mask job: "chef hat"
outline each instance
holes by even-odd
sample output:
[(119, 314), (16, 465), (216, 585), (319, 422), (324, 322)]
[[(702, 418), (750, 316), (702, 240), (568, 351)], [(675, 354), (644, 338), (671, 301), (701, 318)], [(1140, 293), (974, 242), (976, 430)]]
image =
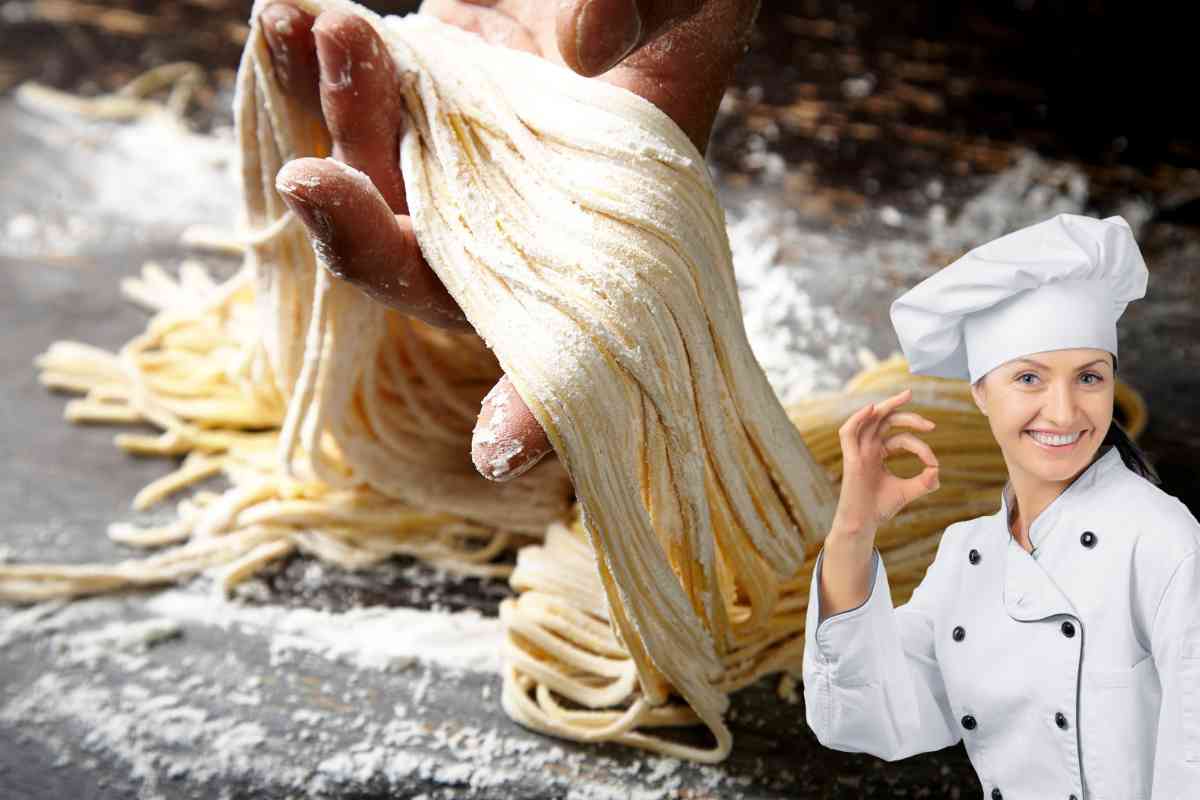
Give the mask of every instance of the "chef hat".
[(1072, 348), (1098, 348), (1117, 356), (1116, 323), (1130, 301), (1144, 297), (1149, 273), (1127, 222), (1119, 216), (1100, 219), (1072, 214), (1060, 214), (977, 247), (911, 289), (891, 303), (891, 318), (912, 373), (975, 381), (1003, 363), (1033, 353)]

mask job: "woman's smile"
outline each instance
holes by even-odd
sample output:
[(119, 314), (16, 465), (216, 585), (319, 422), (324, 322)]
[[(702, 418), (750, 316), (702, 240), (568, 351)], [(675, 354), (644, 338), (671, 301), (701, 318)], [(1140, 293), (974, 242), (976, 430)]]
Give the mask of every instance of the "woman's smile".
[(1038, 447), (1049, 452), (1060, 454), (1072, 452), (1088, 431), (1079, 431), (1069, 437), (1045, 433), (1040, 431), (1027, 430), (1022, 433), (1028, 436)]

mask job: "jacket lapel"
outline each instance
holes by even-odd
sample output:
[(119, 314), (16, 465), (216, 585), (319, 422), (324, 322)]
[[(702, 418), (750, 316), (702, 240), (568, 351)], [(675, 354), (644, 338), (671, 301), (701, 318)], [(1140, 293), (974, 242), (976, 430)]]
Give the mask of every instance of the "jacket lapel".
[[(1021, 621), (1036, 621), (1058, 614), (1078, 615), (1072, 604), (1048, 573), (1042, 563), (1025, 550), (1012, 535), (1008, 523), (1013, 496), (1010, 483), (1006, 483), (1001, 493), (1001, 508), (993, 518), (1002, 541), (1006, 542), (1004, 562), (1004, 607), (1011, 618)], [(1059, 525), (1065, 506), (1078, 494), (1094, 482), (1097, 472), (1094, 464), (1045, 509), (1034, 524), (1037, 541), (1045, 543), (1051, 529)], [(1050, 554), (1043, 548), (1042, 556), (1043, 562)]]
[[(1011, 618), (1021, 621), (1034, 621), (1058, 614), (1078, 615), (1073, 605), (1048, 573), (1043, 563), (1053, 552), (1044, 552), (1042, 563), (1025, 551), (1010, 532), (1008, 522), (1012, 486), (1007, 482), (1001, 493), (1001, 509), (994, 517), (994, 524), (999, 528), (999, 534), (1007, 544), (1004, 562), (1004, 607)], [(1092, 464), (1045, 509), (1034, 522), (1033, 540), (1044, 544), (1053, 529), (1063, 524), (1063, 520), (1071, 518), (1068, 506), (1080, 499), (1095, 488), (1102, 474), (1123, 464), (1116, 447), (1109, 445), (1093, 460)]]
[(1004, 603), (1007, 613), (1014, 619), (1021, 621), (1034, 621), (1058, 614), (1078, 615), (1073, 605), (1039, 563), (1015, 541), (1003, 523), (1004, 534), (1009, 541), (1004, 562), (1005, 566), (1004, 583)]

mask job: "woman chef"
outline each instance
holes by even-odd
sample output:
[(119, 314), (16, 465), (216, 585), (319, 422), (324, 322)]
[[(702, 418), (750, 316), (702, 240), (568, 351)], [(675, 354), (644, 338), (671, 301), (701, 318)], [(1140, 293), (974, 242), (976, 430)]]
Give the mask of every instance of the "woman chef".
[[(1144, 296), (1148, 272), (1126, 221), (1063, 214), (978, 247), (894, 301), (891, 317), (912, 373), (967, 379), (1005, 459), (1008, 475), (998, 513), (952, 524), (943, 533), (934, 560), (908, 602), (893, 609), (887, 575), (873, 540), (877, 528), (907, 504), (938, 488), (938, 462), (928, 445), (899, 426), (929, 431), (935, 423), (903, 408), (911, 389), (857, 411), (839, 430), (845, 467), (836, 517), (815, 564), (808, 607), (803, 677), (808, 723), (824, 746), (894, 760), (951, 746), (962, 739), (986, 797), (998, 800), (1198, 800), (1200, 788), (1200, 525), (1181, 502), (1152, 483), (1157, 478), (1112, 418), (1117, 348), (1116, 322), (1129, 302)], [(885, 455), (910, 450), (927, 465), (922, 474), (904, 481), (883, 468)]]

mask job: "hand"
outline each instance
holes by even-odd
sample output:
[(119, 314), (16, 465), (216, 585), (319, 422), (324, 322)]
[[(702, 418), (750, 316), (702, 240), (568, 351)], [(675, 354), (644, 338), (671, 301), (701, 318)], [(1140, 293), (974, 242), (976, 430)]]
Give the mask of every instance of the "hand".
[[(439, 327), (472, 331), (463, 313), (423, 257), (414, 234), (396, 151), (401, 129), (399, 86), (395, 68), (367, 22), (348, 14), (328, 10), (317, 18), (281, 1), (265, 7), (260, 17), (278, 80), (286, 92), (327, 126), (333, 143), (333, 157), (354, 170), (323, 159), (299, 158), (281, 168), (275, 183), (287, 203), (303, 221), (332, 271), (386, 304)], [(627, 88), (654, 103), (675, 121), (703, 153), (719, 103), (749, 36), (760, 0), (425, 0), (419, 11), (479, 34), (488, 41), (531, 52), (590, 77)], [(505, 375), (484, 399), (472, 441), (472, 458), (479, 472), (492, 480), (506, 480), (524, 473), (552, 449), (545, 433)], [(513, 443), (522, 445), (510, 462), (495, 454), (515, 450)]]
[[(844, 460), (839, 501), (833, 525), (833, 529), (873, 536), (878, 527), (892, 518), (905, 506), (939, 487), (938, 462), (930, 446), (909, 432), (897, 433), (886, 439), (882, 438), (893, 425), (904, 425), (932, 430), (937, 424), (913, 412), (895, 411), (911, 397), (911, 389), (906, 389), (879, 404), (869, 404), (848, 418), (838, 431)], [(888, 454), (906, 450), (918, 456), (927, 467), (919, 475), (906, 479), (899, 478), (886, 468), (884, 461)]]

